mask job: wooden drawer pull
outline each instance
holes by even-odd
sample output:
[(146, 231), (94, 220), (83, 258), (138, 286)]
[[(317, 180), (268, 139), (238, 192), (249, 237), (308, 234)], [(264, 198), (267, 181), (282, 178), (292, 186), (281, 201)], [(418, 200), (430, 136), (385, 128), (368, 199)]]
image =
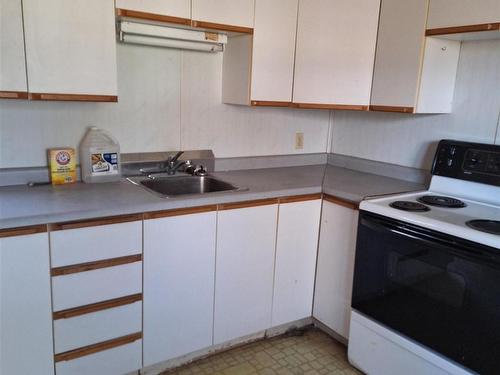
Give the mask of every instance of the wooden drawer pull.
[(278, 198), (271, 198), (269, 199), (265, 199), (249, 201), (246, 201), (234, 203), (226, 203), (218, 205), (218, 210), (220, 211), (236, 209), (244, 208), (248, 208), (261, 206), (268, 205), (278, 204), (279, 202)]
[(133, 295), (127, 296), (105, 301), (91, 304), (74, 308), (59, 311), (53, 313), (53, 319), (55, 320), (72, 318), (74, 317), (109, 309), (127, 305), (140, 301), (142, 301), (142, 293)]
[(47, 232), (47, 226), (45, 225), (35, 225), (37, 226), (33, 226), (14, 228), (4, 229), (0, 229), (0, 238), (19, 236), (26, 235), (41, 233)]
[(295, 196), (283, 197), (279, 198), (279, 202), (280, 204), (291, 203), (308, 201), (320, 199), (322, 198), (322, 194), (321, 193), (317, 193), (315, 194), (311, 194)]
[(133, 214), (131, 215), (125, 215), (86, 220), (76, 221), (72, 222), (58, 223), (50, 225), (50, 230), (53, 231), (75, 229), (85, 228), (90, 227), (107, 225), (137, 221), (142, 221), (142, 214)]
[(357, 203), (352, 202), (345, 199), (340, 198), (326, 194), (323, 194), (323, 199), (331, 203), (337, 204), (354, 210), (358, 210), (359, 208), (359, 204)]
[(113, 339), (103, 342), (87, 346), (58, 354), (54, 356), (55, 362), (67, 361), (90, 355), (96, 353), (117, 347), (132, 343), (142, 338), (142, 332), (138, 332), (133, 334), (132, 334)]
[(142, 253), (134, 255), (116, 258), (97, 261), (55, 268), (51, 269), (51, 274), (53, 277), (58, 276), (67, 275), (75, 273), (85, 272), (99, 269), (112, 267), (132, 263), (142, 261)]

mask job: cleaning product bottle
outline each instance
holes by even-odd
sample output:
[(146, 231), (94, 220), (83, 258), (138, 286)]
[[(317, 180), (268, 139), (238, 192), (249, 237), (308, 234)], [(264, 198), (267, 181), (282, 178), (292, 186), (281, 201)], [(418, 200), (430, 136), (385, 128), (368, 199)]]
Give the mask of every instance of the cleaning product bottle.
[(86, 183), (107, 182), (117, 181), (121, 179), (120, 156), (120, 146), (116, 139), (106, 131), (95, 127), (89, 127), (85, 135), (80, 144), (80, 164), (82, 180)]

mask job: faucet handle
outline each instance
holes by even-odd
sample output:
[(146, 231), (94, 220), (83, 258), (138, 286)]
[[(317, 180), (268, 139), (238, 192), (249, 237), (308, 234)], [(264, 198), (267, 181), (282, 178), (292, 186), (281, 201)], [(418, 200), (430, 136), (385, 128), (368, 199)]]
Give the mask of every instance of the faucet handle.
[(208, 173), (204, 166), (202, 165), (197, 165), (194, 170), (194, 172), (193, 174), (197, 176), (206, 176)]

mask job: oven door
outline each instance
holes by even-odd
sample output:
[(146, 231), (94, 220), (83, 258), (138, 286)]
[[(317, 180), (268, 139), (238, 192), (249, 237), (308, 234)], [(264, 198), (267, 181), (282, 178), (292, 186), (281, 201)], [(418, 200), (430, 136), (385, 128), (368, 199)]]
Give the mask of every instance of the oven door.
[(499, 250), (405, 223), (362, 211), (360, 215), (355, 263), (352, 304), (352, 308), (392, 329), (481, 374), (500, 374), (500, 265)]

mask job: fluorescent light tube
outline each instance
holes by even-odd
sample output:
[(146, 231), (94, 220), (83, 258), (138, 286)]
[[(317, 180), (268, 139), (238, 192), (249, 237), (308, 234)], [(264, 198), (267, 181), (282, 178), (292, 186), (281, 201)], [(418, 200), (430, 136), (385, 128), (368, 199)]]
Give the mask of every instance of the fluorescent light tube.
[(122, 32), (120, 36), (120, 40), (125, 43), (154, 46), (157, 47), (165, 47), (169, 48), (191, 50), (195, 51), (210, 52), (223, 52), (224, 49), (222, 44), (216, 44), (212, 43), (191, 41), (174, 39), (169, 39), (157, 37), (137, 35), (133, 35), (127, 34)]

